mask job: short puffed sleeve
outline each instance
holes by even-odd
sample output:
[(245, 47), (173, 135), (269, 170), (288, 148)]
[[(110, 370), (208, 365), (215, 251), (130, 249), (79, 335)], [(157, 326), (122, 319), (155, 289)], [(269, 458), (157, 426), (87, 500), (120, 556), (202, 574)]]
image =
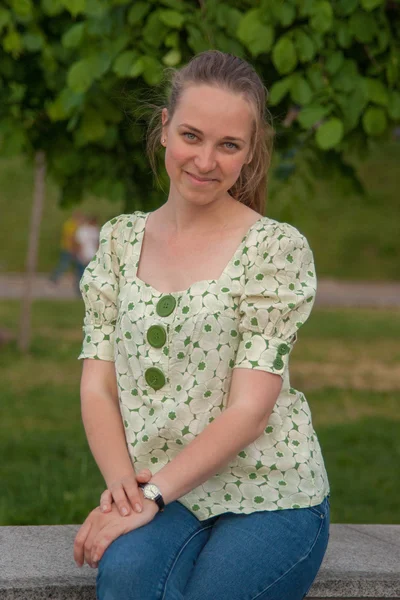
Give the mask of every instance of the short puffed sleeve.
[(316, 293), (316, 279), (313, 255), (306, 238), (295, 228), (288, 224), (272, 221), (273, 225), (259, 233), (255, 247), (247, 248), (248, 264), (244, 267), (246, 272), (244, 289), (240, 299), (239, 311), (240, 317), (239, 327), (240, 341), (233, 368), (247, 368), (263, 370), (282, 376), (287, 368), (289, 355), (297, 338), (297, 332), (310, 315)]
[(115, 330), (117, 315), (117, 300), (119, 289), (119, 274), (121, 238), (125, 214), (108, 221), (100, 230), (98, 249), (94, 257), (87, 266), (80, 281), (80, 289), (85, 306), (82, 349), (78, 359), (90, 358), (110, 361), (114, 361), (114, 350)]

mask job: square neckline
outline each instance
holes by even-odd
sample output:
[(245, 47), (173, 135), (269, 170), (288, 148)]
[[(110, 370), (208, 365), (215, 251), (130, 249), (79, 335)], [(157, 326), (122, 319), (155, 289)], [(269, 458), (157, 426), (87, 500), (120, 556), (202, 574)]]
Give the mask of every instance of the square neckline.
[(234, 260), (251, 233), (252, 229), (266, 217), (262, 216), (258, 219), (249, 227), (235, 251), (233, 255), (217, 279), (205, 279), (193, 282), (190, 286), (183, 290), (162, 292), (150, 284), (139, 278), (137, 274), (138, 269), (142, 252), (143, 243), (146, 225), (149, 216), (152, 212), (145, 213), (141, 211), (140, 215), (144, 220), (142, 229), (139, 233), (140, 236), (138, 244), (135, 245), (137, 259), (135, 269), (135, 278), (139, 285), (143, 286), (162, 296), (167, 295), (181, 295), (186, 294), (196, 285), (210, 283), (217, 283), (222, 279)]

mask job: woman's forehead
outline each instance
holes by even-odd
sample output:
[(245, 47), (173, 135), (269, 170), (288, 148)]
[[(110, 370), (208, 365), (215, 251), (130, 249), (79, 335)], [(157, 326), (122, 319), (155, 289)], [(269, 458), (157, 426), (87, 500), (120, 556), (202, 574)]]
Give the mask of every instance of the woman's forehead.
[(244, 96), (222, 88), (205, 85), (191, 85), (185, 89), (180, 98), (174, 116), (175, 124), (188, 124), (204, 132), (208, 131), (218, 134), (240, 137), (251, 136), (253, 117), (252, 108)]

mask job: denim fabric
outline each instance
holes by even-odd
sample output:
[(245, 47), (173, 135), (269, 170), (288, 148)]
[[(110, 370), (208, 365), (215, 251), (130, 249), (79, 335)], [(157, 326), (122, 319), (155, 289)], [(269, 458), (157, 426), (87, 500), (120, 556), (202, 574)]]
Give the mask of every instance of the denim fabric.
[(330, 504), (328, 495), (321, 504), (306, 508), (255, 512), (251, 514), (227, 513), (200, 521), (178, 501), (172, 502), (147, 525), (120, 537), (111, 544), (100, 561), (97, 579), (97, 600), (302, 600), (309, 590), (318, 572), (328, 545), (330, 520)]
[(65, 250), (61, 250), (59, 256), (58, 264), (56, 266), (54, 270), (50, 276), (51, 281), (57, 282), (60, 277), (71, 267), (69, 266), (75, 266), (75, 260), (74, 255), (70, 252)]

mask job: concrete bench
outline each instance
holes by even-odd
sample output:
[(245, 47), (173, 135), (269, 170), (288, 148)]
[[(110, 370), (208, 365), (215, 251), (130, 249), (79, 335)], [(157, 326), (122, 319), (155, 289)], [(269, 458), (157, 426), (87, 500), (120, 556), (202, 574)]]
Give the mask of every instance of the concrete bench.
[[(95, 571), (86, 565), (81, 570), (76, 567), (72, 556), (73, 541), (79, 526), (38, 526), (0, 527), (0, 600), (40, 600), (44, 599), (61, 600), (95, 600)], [(368, 599), (381, 600), (385, 598), (400, 599), (400, 525), (370, 525), (332, 524), (329, 545), (319, 573), (307, 597), (315, 599), (335, 598), (348, 599)]]

